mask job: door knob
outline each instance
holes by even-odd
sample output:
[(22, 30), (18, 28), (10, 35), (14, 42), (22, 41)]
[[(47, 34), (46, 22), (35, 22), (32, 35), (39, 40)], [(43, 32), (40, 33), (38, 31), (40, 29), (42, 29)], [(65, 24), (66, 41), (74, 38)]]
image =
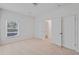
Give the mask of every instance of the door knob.
[(62, 35), (64, 33), (59, 33)]

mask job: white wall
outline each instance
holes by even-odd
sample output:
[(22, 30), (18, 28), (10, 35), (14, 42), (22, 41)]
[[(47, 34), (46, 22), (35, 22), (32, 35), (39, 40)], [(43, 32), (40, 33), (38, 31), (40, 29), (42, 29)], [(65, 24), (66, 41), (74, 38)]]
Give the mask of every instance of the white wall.
[(41, 39), (45, 38), (44, 37), (44, 28), (45, 22), (42, 18), (38, 19), (40, 18), (36, 18), (35, 25), (35, 37)]
[(51, 21), (52, 25), (51, 27), (52, 29), (51, 34), (52, 32), (51, 36), (51, 39), (52, 43), (57, 45), (61, 46), (61, 40), (62, 42), (61, 37), (61, 31), (62, 33), (61, 28), (61, 17), (55, 17), (57, 18), (52, 18), (52, 23)]
[[(29, 39), (33, 37), (34, 37), (34, 22), (33, 17), (25, 15), (21, 15), (21, 14), (10, 11), (2, 9), (0, 12), (2, 12), (0, 21), (1, 25), (1, 32), (0, 30), (1, 34), (1, 41), (0, 42), (3, 42), (1, 43), (5, 42), (6, 44), (6, 42), (18, 40)], [(7, 28), (6, 21), (10, 21), (13, 20), (17, 22), (18, 22), (19, 26), (19, 35), (17, 36), (11, 37), (7, 37), (7, 32), (6, 34), (7, 31), (6, 26)]]

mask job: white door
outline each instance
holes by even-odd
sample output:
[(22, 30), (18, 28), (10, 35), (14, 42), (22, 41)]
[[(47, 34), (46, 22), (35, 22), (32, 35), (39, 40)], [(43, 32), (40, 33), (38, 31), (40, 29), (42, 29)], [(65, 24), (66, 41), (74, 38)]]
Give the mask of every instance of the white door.
[(75, 20), (74, 16), (67, 16), (69, 17), (64, 17), (63, 22), (63, 46), (67, 48), (72, 49), (74, 50), (75, 48)]
[(52, 21), (52, 41), (53, 43), (61, 46), (61, 18), (59, 17), (55, 17), (57, 18), (53, 18)]

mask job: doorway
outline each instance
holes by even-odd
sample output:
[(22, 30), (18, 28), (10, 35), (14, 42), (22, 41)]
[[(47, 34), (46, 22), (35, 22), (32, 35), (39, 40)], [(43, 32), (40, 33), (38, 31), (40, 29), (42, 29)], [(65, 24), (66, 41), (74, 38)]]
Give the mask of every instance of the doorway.
[(46, 20), (45, 21), (45, 40), (51, 41), (49, 40), (51, 40), (52, 32), (52, 20), (50, 19)]

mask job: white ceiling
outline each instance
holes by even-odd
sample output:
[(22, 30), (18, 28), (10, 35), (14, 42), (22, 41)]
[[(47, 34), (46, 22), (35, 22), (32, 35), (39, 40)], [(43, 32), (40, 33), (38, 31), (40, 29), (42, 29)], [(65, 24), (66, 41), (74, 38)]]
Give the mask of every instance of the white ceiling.
[(59, 3), (60, 4), (56, 3), (38, 3), (38, 5), (34, 6), (33, 3), (0, 3), (0, 7), (6, 9), (20, 13), (27, 15), (36, 16), (43, 15), (41, 14), (47, 13), (51, 11), (54, 12), (56, 10), (66, 6), (72, 5), (73, 4), (69, 4)]

